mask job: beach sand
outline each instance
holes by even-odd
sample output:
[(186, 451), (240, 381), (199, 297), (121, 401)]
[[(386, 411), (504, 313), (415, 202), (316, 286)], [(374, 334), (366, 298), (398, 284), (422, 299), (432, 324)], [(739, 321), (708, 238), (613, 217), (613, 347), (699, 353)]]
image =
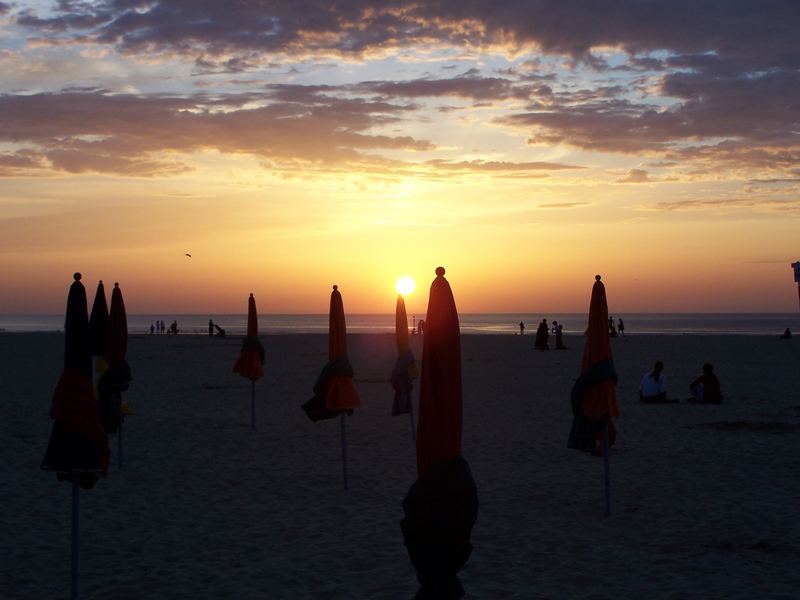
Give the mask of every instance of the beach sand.
[[(774, 337), (632, 336), (611, 340), (619, 381), (619, 439), (611, 454), (612, 516), (604, 518), (602, 460), (565, 447), (572, 419), (568, 394), (578, 372), (584, 338), (566, 336), (567, 351), (535, 352), (534, 335), (517, 336), (462, 336), (464, 395), (463, 451), (479, 487), (480, 513), (472, 538), (475, 549), (460, 577), (469, 598), (797, 598), (800, 557), (800, 395), (797, 391), (800, 341)], [(134, 379), (124, 398), (138, 411), (124, 427), (125, 466), (117, 469), (117, 438), (111, 435), (112, 464), (109, 476), (81, 495), (81, 586), (82, 598), (411, 599), (418, 586), (401, 536), (402, 499), (417, 474), (408, 416), (390, 417), (392, 390), (387, 381), (396, 356), (393, 335), (349, 335), (349, 352), (363, 407), (347, 420), (350, 491), (342, 490), (339, 421), (310, 422), (301, 409), (326, 358), (326, 335), (262, 336), (266, 351), (265, 378), (257, 382), (258, 432), (250, 432), (250, 382), (231, 373), (241, 338), (132, 336), (128, 356)], [(70, 486), (39, 470), (52, 424), (48, 414), (53, 389), (61, 371), (63, 335), (0, 333), (2, 508), (0, 518), (0, 598), (67, 598), (70, 584)], [(689, 383), (705, 360), (714, 363), (726, 401), (718, 406), (685, 404)], [(685, 401), (674, 405), (641, 405), (637, 398), (638, 383), (656, 359), (664, 361), (669, 395)], [(411, 340), (419, 360), (422, 339)]]

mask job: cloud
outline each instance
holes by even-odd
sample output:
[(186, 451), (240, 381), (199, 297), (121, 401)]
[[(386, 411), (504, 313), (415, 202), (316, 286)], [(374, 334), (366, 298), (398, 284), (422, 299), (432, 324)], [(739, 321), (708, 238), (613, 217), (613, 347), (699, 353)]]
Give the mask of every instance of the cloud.
[(618, 183), (646, 183), (651, 182), (647, 171), (640, 169), (631, 169), (626, 177), (615, 181)]
[(754, 4), (748, 0), (697, 3), (690, 0), (602, 0), (582, 4), (550, 0), (500, 0), (490, 3), (466, 3), (461, 0), (388, 0), (378, 3), (366, 0), (313, 0), (265, 3), (258, 0), (240, 0), (234, 8), (214, 0), (141, 2), (137, 0), (102, 0), (95, 2), (62, 2), (44, 18), (29, 10), (18, 16), (18, 23), (32, 29), (116, 46), (123, 52), (163, 51), (172, 53), (221, 55), (242, 52), (328, 53), (355, 54), (434, 44), (470, 48), (537, 48), (544, 52), (603, 62), (592, 50), (601, 47), (618, 47), (635, 56), (661, 49), (677, 54), (698, 54), (709, 51), (741, 59), (752, 65), (764, 62), (797, 67), (799, 52), (795, 41), (798, 18), (797, 5), (791, 0), (775, 0)]
[(62, 93), (0, 96), (0, 142), (25, 145), (38, 164), (47, 163), (54, 169), (77, 173), (90, 171), (147, 176), (175, 173), (186, 169), (174, 154), (211, 150), (233, 154), (249, 154), (280, 163), (315, 163), (329, 165), (376, 161), (368, 153), (375, 150), (428, 150), (434, 148), (431, 142), (406, 136), (374, 133), (373, 129), (396, 120), (404, 108), (383, 102), (331, 98), (307, 93), (295, 93), (295, 100), (270, 103), (267, 95), (262, 95), (263, 106), (243, 109), (243, 104), (254, 99), (253, 95), (175, 97), (111, 94), (101, 91), (70, 91)]

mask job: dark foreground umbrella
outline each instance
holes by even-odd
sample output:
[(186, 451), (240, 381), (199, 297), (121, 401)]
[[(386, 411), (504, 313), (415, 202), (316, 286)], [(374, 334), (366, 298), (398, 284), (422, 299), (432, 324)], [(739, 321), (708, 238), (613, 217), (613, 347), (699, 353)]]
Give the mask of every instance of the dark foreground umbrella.
[(107, 305), (103, 282), (100, 280), (98, 284), (89, 320), (89, 325), (91, 341), (91, 354), (99, 358), (105, 358), (107, 354), (107, 345), (109, 318), (108, 305)]
[(78, 598), (79, 487), (86, 489), (92, 488), (100, 475), (107, 473), (109, 462), (109, 452), (107, 436), (100, 419), (92, 382), (90, 343), (86, 291), (80, 282), (81, 274), (76, 273), (68, 295), (65, 325), (65, 339), (64, 370), (56, 386), (50, 413), (54, 423), (44, 460), (41, 465), (42, 469), (56, 472), (58, 481), (70, 481), (72, 485), (72, 577), (71, 598)]
[[(568, 442), (568, 447), (603, 456), (604, 460), (606, 500), (606, 514), (610, 514), (610, 498), (609, 447), (615, 443), (616, 431), (611, 417), (619, 415), (615, 392), (617, 377), (612, 357), (608, 324), (608, 312), (605, 288), (598, 274), (592, 290), (587, 332), (580, 377), (576, 380), (571, 393), (571, 406), (573, 414), (573, 422)], [(598, 441), (603, 442), (600, 450), (597, 445)]]
[(243, 342), (240, 354), (233, 368), (233, 372), (238, 373), (243, 377), (250, 379), (251, 383), (251, 430), (256, 431), (255, 418), (255, 381), (264, 375), (263, 367), (265, 356), (264, 348), (258, 337), (258, 321), (255, 300), (251, 292), (248, 302), (247, 334)]
[(314, 396), (301, 406), (312, 421), (334, 418), (340, 415), (343, 477), (343, 485), (347, 489), (346, 433), (345, 422), (346, 415), (352, 414), (353, 409), (361, 405), (353, 383), (353, 370), (347, 355), (346, 334), (346, 324), (342, 296), (338, 290), (338, 286), (334, 285), (330, 300), (329, 319), (329, 360), (323, 368), (313, 387)]
[(439, 266), (430, 290), (423, 347), (417, 440), (418, 479), (410, 488), (403, 502), (404, 516), (401, 523), (404, 540), (421, 586), (415, 598), (445, 600), (461, 598), (465, 594), (456, 574), (466, 563), (472, 551), (470, 536), (478, 514), (477, 488), (466, 460), (461, 455), (462, 401), (460, 338), (457, 310), (449, 283), (444, 277), (445, 269)]
[(391, 375), (391, 383), (395, 392), (391, 415), (396, 416), (408, 413), (410, 417), (412, 433), (412, 439), (416, 438), (414, 422), (412, 391), (412, 380), (417, 377), (417, 368), (415, 360), (410, 348), (406, 309), (403, 296), (399, 294), (396, 305), (396, 341), (398, 357)]
[(106, 348), (108, 367), (107, 371), (101, 375), (98, 381), (98, 398), (101, 416), (108, 433), (118, 435), (118, 460), (120, 469), (123, 464), (122, 426), (124, 419), (122, 408), (121, 393), (128, 390), (131, 379), (131, 373), (129, 365), (126, 360), (128, 333), (126, 311), (119, 283), (115, 283), (112, 293)]

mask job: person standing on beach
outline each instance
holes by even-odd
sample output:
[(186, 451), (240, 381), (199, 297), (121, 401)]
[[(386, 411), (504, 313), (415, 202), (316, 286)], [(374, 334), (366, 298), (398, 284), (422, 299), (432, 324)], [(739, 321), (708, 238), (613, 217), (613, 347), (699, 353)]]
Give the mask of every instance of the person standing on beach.
[(618, 328), (618, 332), (620, 336), (624, 336), (624, 328), (625, 330), (623, 319), (619, 317), (617, 328)]
[(538, 350), (541, 351), (549, 350), (549, 345), (548, 340), (549, 334), (548, 327), (546, 319), (543, 319), (539, 325), (537, 329), (534, 347)]
[(519, 324), (520, 331), (520, 335), (523, 335), (524, 333), (525, 325), (524, 327), (524, 322), (521, 321)]
[(640, 383), (639, 396), (640, 403), (662, 403), (667, 402), (666, 383), (666, 379), (663, 370), (664, 366), (661, 361), (657, 361), (654, 366), (652, 371), (644, 375)]
[(616, 332), (616, 327), (615, 322), (613, 317), (609, 316), (608, 323), (609, 329), (609, 333), (611, 337), (615, 337), (617, 335)]
[(556, 342), (556, 349), (568, 349), (563, 343), (563, 325), (558, 323), (554, 321), (554, 326), (556, 326), (556, 332), (555, 336)]
[(208, 326), (208, 333), (209, 337), (213, 337), (214, 333), (214, 324), (212, 319), (209, 319)]
[(150, 328), (150, 334), (153, 335), (155, 330), (155, 325), (151, 323)]

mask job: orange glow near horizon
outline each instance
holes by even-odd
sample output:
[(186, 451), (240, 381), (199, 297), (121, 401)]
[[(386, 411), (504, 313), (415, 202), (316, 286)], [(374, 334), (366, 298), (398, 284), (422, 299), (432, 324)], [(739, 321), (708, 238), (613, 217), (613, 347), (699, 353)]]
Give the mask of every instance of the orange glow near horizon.
[[(168, 14), (145, 2), (135, 19), (126, 19), (124, 3), (105, 3), (116, 34), (104, 36), (90, 3), (0, 3), (4, 34), (0, 59), (0, 314), (62, 313), (74, 271), (80, 271), (91, 296), (98, 279), (120, 282), (130, 314), (239, 313), (253, 291), (261, 313), (326, 314), (332, 285), (339, 285), (347, 313), (393, 313), (392, 277), (405, 273), (420, 287), (406, 299), (408, 314), (424, 314), (436, 266), (444, 266), (460, 313), (585, 313), (596, 273), (603, 275), (611, 312), (796, 312), (798, 299), (789, 264), (799, 259), (800, 173), (796, 102), (783, 82), (796, 80), (795, 70), (775, 58), (796, 51), (793, 35), (767, 33), (792, 24), (769, 11), (707, 9), (719, 26), (709, 38), (702, 19), (684, 18), (695, 38), (640, 10), (599, 44), (571, 19), (590, 23), (596, 8), (563, 3), (550, 7), (565, 28), (538, 30), (525, 3), (507, 3), (500, 18), (483, 2), (453, 8), (406, 2), (401, 9), (366, 11), (352, 23), (336, 11), (318, 15), (318, 34), (308, 39), (302, 5), (259, 3), (255, 21), (247, 2), (218, 14), (217, 3), (179, 4)], [(765, 18), (750, 34), (764, 37), (762, 45), (739, 44), (741, 19)], [(263, 24), (270, 22), (287, 35), (264, 35)], [(705, 57), (685, 63), (668, 57)]]

